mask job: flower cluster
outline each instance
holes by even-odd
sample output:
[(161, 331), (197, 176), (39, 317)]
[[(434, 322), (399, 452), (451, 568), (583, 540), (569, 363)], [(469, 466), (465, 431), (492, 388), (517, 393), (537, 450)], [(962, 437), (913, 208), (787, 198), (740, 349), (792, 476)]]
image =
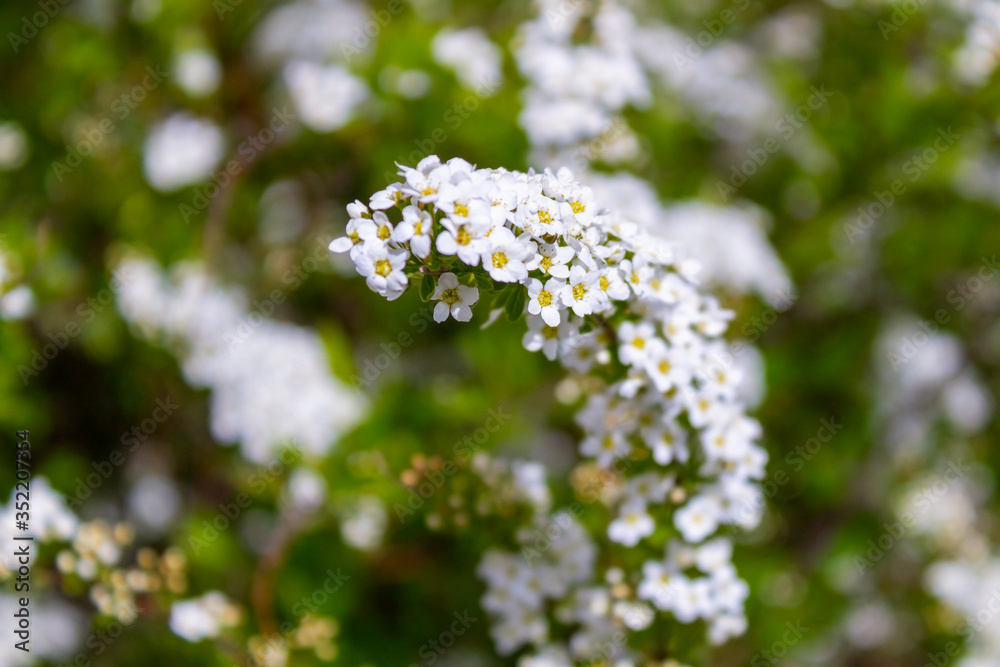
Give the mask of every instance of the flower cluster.
[[(565, 614), (559, 621), (582, 628), (569, 643), (575, 657), (589, 656), (615, 627), (639, 628), (635, 609), (670, 611), (679, 622), (708, 621), (710, 639), (716, 643), (743, 631), (742, 602), (747, 590), (730, 563), (728, 542), (721, 537), (691, 551), (684, 546), (701, 544), (725, 525), (756, 526), (763, 504), (756, 480), (763, 478), (766, 454), (755, 442), (760, 426), (746, 415), (737, 394), (738, 373), (713, 363), (725, 347), (720, 338), (731, 315), (711, 297), (700, 294), (693, 280), (696, 264), (681, 260), (676, 248), (640, 231), (637, 224), (598, 204), (589, 188), (574, 181), (568, 170), (522, 173), (475, 168), (460, 158), (443, 163), (434, 155), (413, 168), (400, 167), (403, 180), (348, 208), (347, 235), (330, 243), (331, 251), (348, 253), (371, 289), (390, 300), (400, 297), (414, 280), (423, 298), (436, 300), (435, 319), (471, 320), (482, 289), (493, 297), (492, 319), (504, 310), (512, 320), (528, 312), (524, 346), (589, 377), (587, 401), (576, 419), (585, 432), (579, 452), (603, 471), (628, 472), (599, 498), (616, 516), (605, 529), (610, 549), (672, 545), (665, 558), (646, 562), (644, 584), (616, 599), (623, 605), (579, 604), (603, 620)], [(503, 653), (528, 643), (546, 648), (551, 634), (540, 603), (545, 599), (576, 600), (596, 593), (565, 573), (570, 571), (551, 548), (542, 559), (555, 575), (542, 576), (531, 564), (513, 563), (517, 556), (490, 553), (480, 571), (491, 587), (483, 606), (500, 617), (494, 635)], [(708, 576), (692, 577), (695, 568)]]

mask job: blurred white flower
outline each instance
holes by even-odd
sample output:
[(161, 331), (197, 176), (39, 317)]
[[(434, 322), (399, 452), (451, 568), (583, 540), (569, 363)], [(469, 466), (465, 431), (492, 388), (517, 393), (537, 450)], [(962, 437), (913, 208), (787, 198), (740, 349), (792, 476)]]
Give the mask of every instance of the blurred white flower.
[(348, 545), (361, 551), (368, 551), (373, 550), (380, 546), (385, 532), (387, 521), (387, 512), (384, 502), (378, 496), (370, 495), (361, 495), (343, 511), (341, 522), (341, 533), (344, 540)]
[(27, 136), (22, 128), (18, 123), (9, 121), (0, 123), (0, 171), (8, 171), (16, 169), (24, 164), (28, 155), (28, 143)]
[(175, 56), (173, 67), (176, 82), (184, 91), (193, 97), (205, 97), (216, 91), (221, 80), (222, 71), (220, 63), (213, 53), (205, 49), (189, 49), (181, 52)]
[(200, 597), (184, 601), (175, 602), (171, 607), (169, 626), (176, 635), (192, 643), (220, 636), (224, 629), (235, 626), (240, 620), (241, 610), (233, 604), (220, 591), (209, 591)]
[(346, 124), (357, 107), (368, 98), (369, 91), (367, 85), (360, 79), (338, 65), (324, 66), (305, 61), (292, 61), (285, 67), (284, 76), (296, 108), (304, 123), (316, 132), (329, 132), (339, 128)]
[(225, 146), (223, 133), (213, 122), (184, 113), (176, 113), (154, 127), (146, 141), (144, 157), (144, 169), (147, 180), (157, 190), (168, 192), (206, 180), (222, 159)]

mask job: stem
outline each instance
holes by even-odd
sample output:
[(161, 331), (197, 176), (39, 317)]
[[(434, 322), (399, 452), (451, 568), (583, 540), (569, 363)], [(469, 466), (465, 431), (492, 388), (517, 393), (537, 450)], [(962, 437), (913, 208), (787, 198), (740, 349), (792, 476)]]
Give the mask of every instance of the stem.
[(274, 591), (278, 571), (287, 554), (289, 546), (301, 526), (302, 516), (292, 511), (287, 514), (283, 512), (279, 517), (279, 526), (275, 532), (272, 543), (262, 556), (253, 577), (251, 596), (252, 604), (261, 634), (272, 635), (278, 633), (278, 625), (274, 610)]

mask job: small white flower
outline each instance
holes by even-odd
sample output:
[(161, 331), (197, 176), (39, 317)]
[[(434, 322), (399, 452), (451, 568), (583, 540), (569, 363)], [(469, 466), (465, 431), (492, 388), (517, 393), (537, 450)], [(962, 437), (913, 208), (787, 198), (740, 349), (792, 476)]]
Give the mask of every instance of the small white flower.
[(539, 269), (550, 275), (564, 280), (568, 278), (570, 271), (568, 264), (575, 256), (575, 252), (572, 247), (540, 243), (537, 247), (534, 255), (526, 264), (527, 268), (532, 271)]
[(663, 503), (666, 495), (674, 487), (674, 481), (673, 477), (662, 475), (656, 472), (648, 472), (637, 476), (628, 483), (626, 493), (630, 501), (638, 504), (655, 503)]
[(539, 315), (529, 314), (527, 318), (528, 330), (522, 338), (522, 345), (529, 351), (537, 351), (541, 350), (548, 360), (554, 360), (558, 354), (561, 341), (569, 335), (569, 330), (565, 328), (565, 323), (561, 323), (558, 327), (548, 325)]
[(632, 365), (642, 365), (648, 357), (651, 345), (655, 339), (655, 327), (651, 322), (643, 321), (636, 323), (626, 321), (619, 326), (618, 336), (620, 341), (619, 356), (623, 364)]
[(674, 601), (683, 589), (683, 583), (686, 579), (677, 569), (658, 561), (647, 561), (643, 566), (643, 578), (637, 589), (637, 595), (640, 599), (649, 600), (660, 610), (670, 610)]
[(566, 307), (571, 308), (576, 315), (582, 317), (594, 312), (594, 306), (598, 297), (595, 285), (599, 275), (588, 271), (583, 266), (575, 266), (570, 269), (569, 283), (560, 291), (560, 296)]
[(443, 322), (448, 318), (449, 314), (456, 320), (460, 322), (468, 322), (472, 316), (471, 307), (478, 301), (479, 293), (477, 288), (459, 284), (457, 276), (453, 273), (445, 273), (441, 275), (434, 293), (433, 299), (440, 301), (435, 307), (433, 315), (436, 322)]
[(694, 497), (683, 507), (674, 514), (674, 523), (686, 542), (694, 544), (700, 542), (717, 530), (722, 513), (722, 509), (718, 499), (708, 494)]
[(381, 211), (376, 211), (370, 219), (366, 218), (360, 218), (356, 229), (357, 233), (361, 240), (368, 244), (373, 243), (385, 244), (391, 240), (394, 229), (393, 225), (389, 220), (385, 213)]
[(369, 203), (370, 207), (374, 210), (384, 210), (394, 207), (403, 197), (402, 186), (398, 183), (393, 183), (386, 188), (373, 194), (370, 198)]
[(528, 312), (534, 315), (540, 315), (545, 324), (552, 327), (558, 326), (561, 319), (560, 307), (561, 303), (558, 296), (562, 288), (566, 285), (565, 281), (557, 278), (551, 278), (544, 284), (539, 280), (532, 278), (528, 284), (528, 293), (529, 299)]
[(688, 355), (682, 351), (665, 344), (657, 338), (656, 345), (651, 346), (643, 366), (658, 391), (665, 392), (674, 387), (687, 386), (691, 380), (691, 375), (689, 369)]
[(491, 248), (491, 241), (485, 236), (489, 229), (488, 224), (468, 222), (460, 225), (447, 217), (441, 221), (445, 229), (437, 236), (436, 245), (438, 251), (446, 255), (457, 255), (462, 262), (471, 267), (478, 266), (481, 256), (489, 252)]
[(622, 506), (620, 516), (611, 523), (608, 528), (608, 539), (628, 547), (636, 546), (639, 540), (652, 534), (655, 528), (655, 524), (652, 518), (646, 511), (645, 505), (638, 503), (632, 503)]
[(601, 435), (592, 435), (587, 437), (581, 442), (580, 451), (584, 456), (590, 456), (595, 458), (598, 465), (605, 468), (609, 468), (615, 460), (628, 456), (631, 452), (631, 446), (622, 434), (616, 431), (612, 431)]
[(365, 243), (365, 251), (359, 255), (355, 261), (358, 273), (365, 277), (369, 288), (390, 300), (398, 298), (404, 291), (408, 283), (404, 270), (409, 255), (407, 251), (390, 249), (387, 245), (380, 243)]
[(531, 251), (525, 242), (520, 240), (507, 228), (502, 227), (493, 230), (488, 237), (490, 248), (482, 251), (482, 260), (483, 266), (489, 273), (492, 279), (499, 282), (522, 282), (528, 277), (528, 270), (523, 262)]
[(409, 242), (412, 253), (421, 259), (425, 259), (430, 255), (433, 223), (430, 213), (415, 206), (408, 206), (403, 209), (403, 220), (395, 228), (391, 236), (392, 240), (400, 243)]

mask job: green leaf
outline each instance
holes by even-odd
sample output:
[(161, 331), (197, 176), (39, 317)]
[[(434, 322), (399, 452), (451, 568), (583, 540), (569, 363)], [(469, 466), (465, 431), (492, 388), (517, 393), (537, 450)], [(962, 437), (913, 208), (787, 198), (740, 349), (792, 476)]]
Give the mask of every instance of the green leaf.
[(523, 313), (525, 304), (526, 289), (520, 285), (515, 286), (511, 295), (507, 300), (505, 307), (506, 317), (511, 321), (515, 321), (521, 317)]
[(479, 288), (483, 291), (491, 293), (496, 289), (493, 282), (487, 274), (483, 273), (476, 276), (476, 281)]
[(435, 291), (436, 285), (434, 278), (431, 274), (424, 274), (419, 285), (419, 294), (420, 298), (423, 302), (427, 302), (432, 298)]
[(513, 293), (513, 285), (506, 285), (495, 292), (492, 302), (491, 308), (503, 308)]

